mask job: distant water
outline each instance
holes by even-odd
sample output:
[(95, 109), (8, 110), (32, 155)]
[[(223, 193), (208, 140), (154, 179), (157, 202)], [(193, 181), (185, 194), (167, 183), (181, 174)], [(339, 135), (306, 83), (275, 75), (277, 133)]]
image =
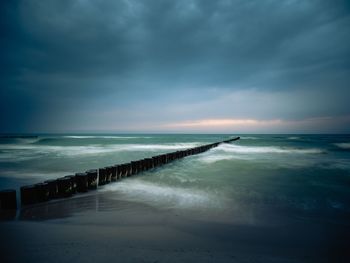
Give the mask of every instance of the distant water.
[[(223, 144), (205, 153), (185, 158), (162, 167), (100, 188), (99, 191), (114, 192), (120, 199), (144, 203), (158, 208), (188, 213), (190, 211), (202, 215), (219, 216), (227, 220), (257, 220), (256, 211), (286, 211), (295, 217), (314, 217), (320, 220), (335, 220), (346, 222), (350, 217), (350, 136), (346, 135), (241, 135), (241, 140), (228, 144)], [(22, 185), (34, 183), (87, 170), (130, 161), (227, 139), (230, 135), (143, 135), (126, 134), (122, 135), (43, 135), (27, 138), (0, 138), (0, 188), (18, 188)], [(270, 213), (262, 213), (268, 218)]]

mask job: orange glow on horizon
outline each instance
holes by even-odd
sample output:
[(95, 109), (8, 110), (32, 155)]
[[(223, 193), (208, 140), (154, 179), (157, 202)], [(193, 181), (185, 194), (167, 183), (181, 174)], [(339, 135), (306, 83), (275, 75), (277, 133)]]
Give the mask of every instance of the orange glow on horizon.
[(203, 119), (205, 120), (183, 121), (185, 122), (172, 123), (164, 125), (164, 127), (173, 128), (204, 128), (225, 127), (246, 126), (258, 126), (273, 125), (280, 124), (283, 122), (280, 120), (267, 120), (245, 119)]

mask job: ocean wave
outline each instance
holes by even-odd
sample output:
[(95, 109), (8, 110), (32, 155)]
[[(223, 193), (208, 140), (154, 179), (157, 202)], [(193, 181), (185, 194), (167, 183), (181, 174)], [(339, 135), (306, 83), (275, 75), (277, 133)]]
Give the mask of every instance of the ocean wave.
[(36, 159), (40, 157), (36, 154), (32, 152), (28, 153), (29, 152), (20, 152), (4, 151), (0, 153), (0, 163), (3, 162), (21, 162)]
[(240, 139), (247, 140), (257, 140), (261, 138), (250, 136), (241, 136)]
[(300, 140), (301, 138), (297, 136), (291, 136), (286, 138), (289, 140)]
[(201, 145), (202, 144), (198, 143), (194, 142), (195, 143), (185, 143), (165, 144), (133, 144), (125, 145), (125, 149), (123, 150), (145, 150), (149, 151), (162, 150), (177, 150), (191, 148)]
[(73, 136), (63, 136), (63, 138), (80, 139), (95, 139), (93, 138), (100, 139), (147, 139), (152, 138), (154, 137), (146, 136), (98, 136), (100, 135), (92, 136), (88, 136), (90, 135), (84, 136), (75, 136), (71, 135)]
[(266, 146), (244, 146), (228, 144), (222, 144), (217, 147), (211, 150), (214, 151), (220, 151), (232, 153), (245, 154), (250, 154), (271, 153), (275, 153), (296, 154), (317, 154), (325, 152), (321, 149), (317, 148), (292, 148), (288, 147)]
[(204, 154), (206, 155), (202, 155), (199, 160), (202, 162), (207, 163), (214, 163), (219, 161), (230, 160), (251, 160), (252, 158), (247, 156), (237, 155), (219, 154)]
[(167, 186), (154, 183), (146, 182), (142, 180), (138, 179), (128, 181), (124, 181), (114, 185), (109, 185), (105, 187), (102, 191), (117, 191), (122, 194), (125, 195), (126, 199), (135, 201), (135, 200), (149, 203), (153, 205), (156, 204), (161, 204), (170, 206), (174, 206), (184, 208), (197, 207), (206, 207), (211, 204), (214, 207), (218, 205), (217, 199), (213, 196), (207, 192), (201, 190)]
[(0, 145), (0, 161), (21, 161), (33, 159), (48, 155), (61, 156), (76, 156), (95, 155), (106, 154), (114, 152), (137, 151), (147, 151), (151, 152), (158, 151), (171, 151), (185, 149), (200, 145), (200, 143), (173, 143), (171, 144), (118, 144), (77, 146), (54, 146), (50, 145), (24, 144), (14, 144), (16, 145), (4, 144)]
[(53, 172), (34, 170), (2, 170), (1, 172), (1, 176), (3, 177), (20, 178), (24, 178), (29, 179), (27, 178), (39, 179), (42, 181), (52, 179), (56, 179), (73, 173), (68, 171), (66, 172)]
[(342, 149), (350, 149), (350, 143), (348, 142), (344, 142), (342, 143), (335, 143), (334, 145)]
[(342, 202), (328, 199), (327, 202), (329, 206), (330, 207), (336, 209), (338, 209), (342, 210), (346, 207), (345, 206)]

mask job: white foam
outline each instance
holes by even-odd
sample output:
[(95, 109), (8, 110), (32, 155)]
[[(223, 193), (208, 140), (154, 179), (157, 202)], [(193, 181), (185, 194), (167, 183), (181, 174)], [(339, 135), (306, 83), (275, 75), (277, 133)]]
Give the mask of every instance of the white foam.
[(244, 146), (229, 144), (222, 144), (212, 150), (215, 151), (221, 151), (230, 153), (247, 154), (254, 154), (273, 153), (294, 154), (313, 154), (322, 153), (324, 152), (320, 149), (316, 148), (307, 148), (302, 149), (286, 147), (268, 146)]
[(231, 160), (235, 159), (244, 160), (248, 160), (252, 158), (241, 156), (242, 155), (237, 156), (239, 155), (216, 154), (212, 154), (210, 155), (204, 155), (200, 157), (200, 161), (207, 163), (212, 163), (224, 160)]
[(66, 172), (52, 172), (33, 170), (4, 170), (0, 172), (2, 176), (7, 176), (13, 178), (39, 178), (44, 180), (51, 179), (55, 179), (68, 175), (73, 173), (68, 171)]
[(106, 154), (115, 152), (136, 151), (170, 151), (191, 148), (200, 145), (200, 143), (173, 143), (169, 144), (112, 144), (102, 145), (100, 144), (84, 146), (54, 146), (50, 145), (24, 144), (15, 144), (17, 145), (4, 144), (0, 145), (0, 150), (4, 152), (0, 154), (0, 161), (15, 161), (28, 160), (38, 158), (46, 155), (63, 156), (74, 156), (95, 155)]
[(338, 201), (331, 200), (327, 200), (330, 207), (334, 208), (335, 209), (344, 209), (344, 204)]
[[(224, 160), (245, 160), (270, 159), (271, 155), (280, 154), (284, 156), (288, 156), (288, 154), (295, 154), (299, 155), (306, 154), (319, 154), (324, 152), (320, 149), (314, 148), (301, 149), (284, 147), (268, 146), (244, 146), (229, 144), (222, 144), (217, 147), (212, 149), (206, 153), (198, 156), (198, 160), (205, 163), (212, 163)], [(305, 165), (305, 162), (300, 161), (296, 163), (294, 161), (292, 166), (296, 166), (296, 164)], [(283, 164), (282, 160), (279, 160), (279, 164), (282, 165)]]
[(258, 140), (259, 138), (258, 137), (246, 136), (241, 136), (240, 139), (241, 139), (245, 140), (243, 139), (250, 140)]
[(350, 149), (350, 143), (349, 142), (346, 142), (342, 143), (335, 143), (334, 145), (340, 148), (345, 149)]
[(63, 136), (64, 138), (81, 139), (91, 139), (95, 138), (99, 139), (103, 138), (101, 139), (135, 139), (144, 138), (148, 139), (153, 137), (145, 136), (87, 136), (75, 136), (71, 135), (73, 136)]
[(177, 143), (175, 144), (134, 144), (125, 145), (125, 149), (123, 150), (148, 150), (146, 151), (153, 150), (170, 150), (185, 149), (195, 147), (200, 145), (200, 143)]
[(296, 136), (290, 136), (292, 137), (288, 137), (287, 139), (292, 140), (298, 140), (301, 138)]
[(174, 206), (183, 208), (196, 207), (206, 207), (209, 205), (213, 205), (214, 208), (216, 201), (215, 197), (206, 192), (199, 190), (182, 188), (178, 187), (172, 187), (143, 181), (139, 179), (134, 179), (136, 180), (124, 181), (113, 185), (109, 185), (104, 188), (103, 191), (117, 191), (125, 196), (129, 200), (135, 200), (145, 202), (152, 204), (162, 204), (168, 206)]

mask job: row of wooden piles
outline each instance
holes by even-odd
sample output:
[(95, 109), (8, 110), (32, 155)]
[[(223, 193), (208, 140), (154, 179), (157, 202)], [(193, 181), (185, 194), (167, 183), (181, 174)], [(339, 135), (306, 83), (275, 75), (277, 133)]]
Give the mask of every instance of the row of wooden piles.
[[(127, 163), (109, 166), (102, 168), (89, 170), (85, 172), (75, 174), (62, 177), (55, 180), (49, 180), (32, 185), (22, 186), (20, 189), (20, 198), (22, 206), (32, 205), (38, 203), (46, 202), (54, 199), (70, 197), (77, 193), (84, 193), (92, 190), (96, 190), (98, 187), (141, 173), (141, 172), (156, 168), (176, 160), (189, 156), (202, 153), (212, 148), (216, 147), (221, 143), (225, 142), (226, 143), (239, 139), (239, 137), (236, 138), (183, 150), (155, 156)], [(9, 189), (0, 191), (0, 209), (17, 209), (17, 205), (16, 190), (12, 189)]]

